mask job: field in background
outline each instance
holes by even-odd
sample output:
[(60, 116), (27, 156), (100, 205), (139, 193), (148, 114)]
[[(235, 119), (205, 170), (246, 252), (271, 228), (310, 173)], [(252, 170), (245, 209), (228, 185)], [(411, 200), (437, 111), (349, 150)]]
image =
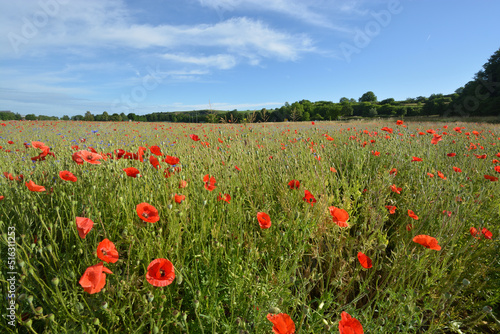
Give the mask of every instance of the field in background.
[[(397, 123), (383, 120), (376, 121), (256, 124), (208, 124), (53, 122), (6, 122), (0, 128), (0, 180), (1, 271), (2, 315), (8, 312), (8, 234), (15, 226), (16, 278), (16, 330), (2, 317), (1, 332), (40, 333), (271, 333), (273, 324), (265, 318), (268, 313), (286, 313), (293, 319), (298, 333), (337, 333), (342, 311), (358, 319), (366, 333), (498, 333), (500, 312), (500, 187), (500, 129), (493, 124), (455, 123)], [(104, 289), (90, 295), (79, 283), (87, 268), (101, 262), (95, 251), (105, 237), (115, 244), (120, 259), (115, 263), (103, 263), (113, 274), (107, 274)], [(169, 286), (155, 287), (145, 278), (151, 260), (167, 258), (175, 267), (175, 278)], [(104, 157), (96, 163), (77, 164), (72, 158), (75, 152), (91, 148)], [(158, 210), (159, 222), (144, 222), (135, 209), (139, 203), (148, 203)], [(428, 235), (438, 240), (441, 250), (429, 249), (413, 241), (416, 235)], [(76, 216), (92, 219), (94, 226), (83, 239), (76, 228)], [(342, 227), (331, 218), (330, 206), (348, 212), (348, 227)], [(271, 227), (262, 229), (256, 216), (260, 211), (269, 214)], [(372, 260), (372, 268), (365, 269), (357, 258), (360, 251)], [(58, 174), (66, 170), (77, 176), (77, 182), (65, 181)], [(31, 191), (25, 184), (30, 181), (45, 188), (43, 192)], [(39, 158), (42, 151), (34, 141), (45, 143), (51, 153)], [(134, 179), (123, 170), (133, 166), (141, 173)], [(166, 155), (180, 159), (174, 166), (165, 162)], [(298, 189), (289, 189), (292, 179), (300, 182)]]

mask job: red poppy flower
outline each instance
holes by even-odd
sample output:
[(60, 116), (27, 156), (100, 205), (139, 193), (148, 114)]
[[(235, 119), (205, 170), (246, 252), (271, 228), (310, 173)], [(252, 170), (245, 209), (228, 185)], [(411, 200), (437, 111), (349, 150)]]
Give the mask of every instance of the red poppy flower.
[(428, 176), (432, 178), (434, 177), (434, 174), (430, 173), (427, 173)]
[(31, 180), (30, 181), (25, 183), (29, 190), (35, 192), (42, 192), (47, 190), (42, 186), (38, 185), (37, 185)]
[(329, 211), (332, 217), (334, 223), (338, 225), (340, 227), (348, 227), (349, 225), (347, 222), (348, 218), (349, 220), (349, 215), (346, 210), (340, 209), (334, 206), (329, 206)]
[(392, 168), (389, 172), (390, 175), (395, 175), (396, 176), (398, 171), (397, 170), (396, 168)]
[(84, 150), (77, 152), (74, 153), (79, 153), (79, 155), (82, 159), (88, 163), (93, 164), (100, 164), (101, 162), (97, 160), (103, 159), (102, 158), (102, 156), (96, 153)]
[(104, 267), (103, 262), (99, 262), (101, 263), (88, 267), (79, 281), (79, 283), (84, 289), (84, 290), (90, 294), (98, 293), (103, 289), (106, 283), (106, 273), (113, 274), (108, 268)]
[(220, 192), (219, 195), (217, 198), (218, 201), (227, 201), (225, 202), (230, 203), (231, 197), (229, 194), (224, 194), (223, 196)]
[(487, 155), (485, 154), (481, 155), (473, 154), (477, 157), (475, 158), (482, 159), (486, 159)]
[(419, 218), (412, 210), (408, 210), (408, 213), (409, 217), (414, 218), (412, 219), (418, 220)]
[(84, 161), (80, 154), (80, 151), (76, 152), (75, 151), (72, 155), (72, 160), (78, 164), (79, 165), (83, 165)]
[(153, 206), (147, 203), (141, 203), (136, 206), (136, 211), (140, 219), (141, 219), (146, 222), (153, 223), (154, 223), (160, 220), (157, 209)]
[(343, 311), (341, 314), (341, 319), (339, 323), (339, 330), (340, 334), (364, 334), (363, 328), (360, 322), (356, 319), (351, 317), (347, 312)]
[(288, 184), (289, 188), (292, 189), (299, 189), (300, 185), (300, 182), (297, 180), (291, 180)]
[(313, 204), (317, 202), (317, 201), (313, 195), (307, 190), (305, 190), (305, 197), (304, 195), (303, 200), (311, 204), (312, 207), (313, 205)]
[(263, 212), (259, 212), (257, 213), (257, 217), (260, 227), (263, 229), (267, 229), (271, 227), (271, 220), (268, 214)]
[(440, 135), (434, 134), (432, 139), (431, 140), (431, 144), (432, 144), (436, 145), (438, 142), (442, 140), (442, 135)]
[(158, 287), (162, 287), (170, 285), (173, 281), (175, 277), (175, 271), (172, 263), (167, 259), (159, 258), (154, 260), (148, 265), (147, 269), (146, 278), (149, 283), (154, 286)]
[(14, 144), (15, 143), (11, 140), (10, 140), (6, 143), (10, 144)]
[(412, 162), (420, 161), (424, 161), (420, 158), (418, 157), (412, 157)]
[(393, 206), (387, 205), (389, 206), (385, 206), (389, 211), (390, 214), (394, 214), (397, 208), (395, 207), (397, 206)]
[(66, 181), (70, 181), (75, 182), (77, 181), (77, 177), (72, 174), (71, 172), (67, 171), (60, 171), (59, 174), (60, 178)]
[(97, 257), (103, 261), (110, 263), (114, 263), (118, 261), (119, 257), (119, 256), (118, 252), (115, 246), (111, 241), (106, 238), (102, 241), (99, 244), (97, 248)]
[(460, 168), (453, 166), (453, 170), (456, 172), (462, 172), (462, 170)]
[(472, 236), (477, 238), (478, 234), (480, 234), (475, 227), (471, 227), (469, 230), (469, 231), (471, 235)]
[(12, 181), (13, 179), (14, 181), (14, 178), (12, 174), (7, 172), (3, 172), (4, 176), (8, 179)]
[(159, 160), (154, 156), (150, 156), (149, 159), (149, 161), (154, 168), (156, 169), (161, 168), (160, 163), (159, 165)]
[(79, 146), (78, 145), (74, 145), (70, 147), (74, 150), (78, 150), (79, 148)]
[(179, 189), (181, 189), (187, 187), (188, 184), (187, 181), (183, 180), (182, 179), (179, 183)]
[(367, 269), (372, 268), (372, 261), (368, 256), (361, 252), (358, 252), (357, 256), (359, 261), (363, 268)]
[(500, 173), (500, 166), (495, 166), (494, 169), (496, 172)]
[(122, 170), (125, 171), (127, 176), (131, 177), (136, 178), (137, 176), (140, 172), (139, 170), (133, 167), (129, 167)]
[(174, 198), (175, 202), (179, 204), (182, 203), (183, 200), (185, 200), (185, 195), (178, 195), (177, 192), (174, 196)]
[(175, 165), (179, 163), (179, 158), (172, 156), (167, 155), (165, 159), (164, 160), (167, 164), (171, 165)]
[(441, 247), (436, 239), (430, 236), (426, 235), (418, 235), (413, 238), (414, 242), (419, 244), (427, 248), (439, 251), (440, 249), (441, 251)]
[(199, 141), (200, 139), (197, 135), (193, 134), (191, 134), (189, 135), (191, 139), (195, 141)]
[(404, 122), (401, 120), (397, 120), (396, 124), (399, 125), (403, 125)]
[(484, 175), (484, 178), (493, 182), (496, 181), (498, 181), (498, 177), (488, 175)]
[(483, 228), (482, 231), (483, 234), (486, 239), (492, 239), (492, 232), (491, 232), (485, 228)]
[(80, 238), (85, 239), (86, 236), (90, 231), (93, 227), (94, 223), (91, 219), (83, 217), (76, 217), (76, 225), (78, 233), (80, 237)]
[(393, 129), (392, 128), (384, 127), (380, 129), (383, 131), (385, 131), (392, 134), (393, 133)]
[(371, 154), (375, 156), (379, 156), (380, 154), (381, 153), (377, 151), (373, 151), (372, 149)]
[(448, 153), (447, 155), (448, 157), (452, 157), (456, 156), (456, 153), (455, 153), (451, 152), (453, 153)]
[(209, 174), (206, 174), (203, 179), (205, 189), (209, 190), (207, 191), (212, 191), (216, 188), (215, 183), (216, 183), (216, 179), (214, 177), (210, 177)]
[(163, 154), (162, 155), (161, 151), (160, 147), (159, 147), (155, 145), (150, 147), (149, 148), (151, 152), (152, 153), (157, 156), (162, 156)]
[(284, 313), (274, 314), (274, 315), (270, 313), (267, 315), (267, 319), (273, 323), (273, 327), (272, 329), (274, 334), (294, 334), (295, 332), (295, 325), (293, 321), (289, 315)]
[(401, 190), (403, 189), (398, 187), (394, 184), (390, 186), (391, 191), (392, 191), (398, 194), (401, 194)]
[(334, 173), (337, 173), (337, 171), (334, 167), (330, 167), (330, 171)]
[(413, 225), (411, 224), (407, 224), (406, 229), (408, 230), (406, 231), (411, 231), (413, 229)]
[(438, 176), (444, 180), (448, 179), (446, 178), (448, 177), (445, 177), (443, 173), (439, 171), (437, 171)]

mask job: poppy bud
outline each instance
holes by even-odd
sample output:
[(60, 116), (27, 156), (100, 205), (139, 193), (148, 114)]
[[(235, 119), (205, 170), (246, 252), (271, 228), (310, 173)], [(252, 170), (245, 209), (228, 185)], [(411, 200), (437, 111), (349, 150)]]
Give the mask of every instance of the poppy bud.
[(168, 209), (172, 209), (172, 204), (168, 204), (167, 207)]
[(52, 313), (48, 315), (47, 318), (49, 321), (54, 321), (55, 319), (55, 315)]
[(149, 291), (147, 298), (149, 302), (152, 302), (154, 299), (154, 295), (150, 292)]
[(182, 318), (184, 322), (187, 320), (187, 313), (183, 312), (182, 314)]
[(39, 307), (36, 307), (35, 310), (34, 309), (36, 315), (42, 315), (43, 313), (43, 309), (40, 305)]
[(108, 308), (108, 303), (106, 302), (102, 302), (101, 305), (101, 309), (105, 310), (106, 309)]
[(193, 302), (195, 310), (199, 307), (199, 301), (198, 300), (194, 300)]
[(204, 206), (208, 205), (207, 204), (207, 200), (204, 200), (203, 203)]
[(29, 295), (27, 299), (30, 304), (33, 302), (33, 295)]
[(55, 287), (57, 287), (59, 283), (59, 279), (60, 278), (56, 277), (52, 279), (51, 282)]
[(25, 323), (24, 321), (24, 325), (29, 328), (31, 328), (32, 324), (32, 319), (28, 319)]
[(84, 308), (83, 304), (79, 302), (76, 304), (76, 308), (78, 311), (82, 311)]
[(470, 281), (466, 279), (463, 279), (462, 283), (465, 287), (466, 286), (470, 284)]
[(17, 264), (22, 268), (25, 266), (25, 262), (23, 261), (21, 261)]
[(100, 320), (98, 318), (94, 318), (93, 321), (93, 325), (99, 325), (100, 324)]
[(484, 306), (483, 309), (483, 311), (487, 313), (491, 313), (492, 312), (492, 308), (489, 306)]
[(280, 309), (276, 307), (272, 307), (269, 309), (269, 313), (276, 314), (277, 314), (281, 313)]
[(157, 334), (161, 331), (160, 330), (155, 324), (152, 330), (152, 332), (153, 334)]
[(50, 245), (49, 245), (46, 247), (47, 251), (49, 251), (51, 254), (52, 250), (52, 246)]

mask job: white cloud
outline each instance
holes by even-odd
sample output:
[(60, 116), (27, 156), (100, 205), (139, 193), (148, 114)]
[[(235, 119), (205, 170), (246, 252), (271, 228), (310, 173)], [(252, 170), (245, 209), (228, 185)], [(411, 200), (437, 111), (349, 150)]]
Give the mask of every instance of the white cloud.
[(220, 69), (230, 69), (236, 65), (236, 60), (234, 56), (227, 54), (220, 54), (209, 56), (198, 56), (198, 57), (180, 54), (163, 54), (162, 58), (176, 62), (192, 64), (209, 67), (214, 67)]

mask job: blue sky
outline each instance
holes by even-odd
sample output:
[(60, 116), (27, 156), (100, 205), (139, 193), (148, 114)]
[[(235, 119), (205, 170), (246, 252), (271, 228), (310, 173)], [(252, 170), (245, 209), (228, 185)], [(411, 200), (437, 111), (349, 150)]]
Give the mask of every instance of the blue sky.
[(29, 113), (57, 116), (83, 114), (88, 110), (95, 114), (119, 112), (142, 114), (165, 111), (204, 109), (210, 106), (214, 109), (237, 110), (272, 108), (303, 99), (314, 101), (325, 100), (337, 102), (343, 96), (357, 99), (366, 91), (373, 91), (380, 100), (391, 97), (397, 100), (437, 93), (450, 94), (471, 79), (492, 54), (500, 47), (500, 2), (495, 0), (469, 1), (393, 0), (140, 0), (136, 1), (114, 0), (25, 0), (0, 2), (0, 110), (10, 110), (24, 115)]

